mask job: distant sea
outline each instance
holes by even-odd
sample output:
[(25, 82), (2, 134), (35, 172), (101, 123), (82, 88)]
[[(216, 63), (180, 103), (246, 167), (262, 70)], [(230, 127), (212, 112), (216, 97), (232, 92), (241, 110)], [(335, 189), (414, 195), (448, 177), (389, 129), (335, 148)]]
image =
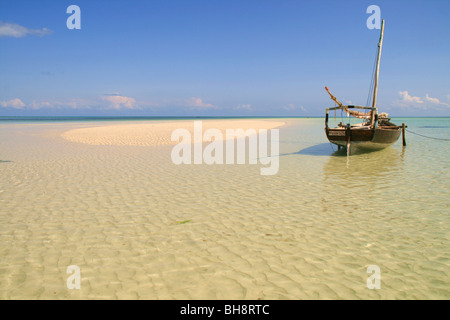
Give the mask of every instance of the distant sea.
[(320, 117), (309, 117), (305, 116), (301, 117), (271, 116), (247, 116), (249, 117), (241, 116), (0, 116), (0, 123), (21, 123), (44, 122), (92, 122), (101, 121), (99, 122), (108, 121), (147, 121), (164, 120), (162, 121), (171, 120), (180, 120), (223, 119), (262, 119), (301, 118), (322, 118)]

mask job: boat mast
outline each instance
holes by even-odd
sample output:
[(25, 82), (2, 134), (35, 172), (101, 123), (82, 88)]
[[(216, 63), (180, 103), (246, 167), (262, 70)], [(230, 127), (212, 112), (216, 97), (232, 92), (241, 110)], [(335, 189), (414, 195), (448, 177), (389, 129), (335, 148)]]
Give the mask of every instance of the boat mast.
[[(376, 108), (376, 107), (378, 86), (379, 71), (380, 63), (380, 59), (381, 55), (383, 38), (384, 30), (384, 19), (383, 19), (381, 24), (381, 28), (380, 37), (378, 45), (378, 50), (376, 66), (374, 85), (373, 97), (372, 108)], [(371, 120), (372, 126), (375, 126), (375, 115), (378, 111), (375, 109), (372, 113), (372, 118)]]

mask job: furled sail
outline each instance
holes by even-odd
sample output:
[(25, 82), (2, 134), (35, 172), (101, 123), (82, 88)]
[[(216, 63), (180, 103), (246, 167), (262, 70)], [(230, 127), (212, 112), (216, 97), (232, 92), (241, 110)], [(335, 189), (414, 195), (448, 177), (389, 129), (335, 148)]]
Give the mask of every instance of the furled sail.
[(330, 96), (333, 101), (347, 113), (347, 115), (362, 119), (370, 119), (371, 117), (371, 112), (367, 113), (358, 111), (354, 111), (349, 109), (349, 106), (344, 105), (339, 101), (337, 99), (334, 95), (330, 92), (328, 87), (325, 87), (326, 90)]

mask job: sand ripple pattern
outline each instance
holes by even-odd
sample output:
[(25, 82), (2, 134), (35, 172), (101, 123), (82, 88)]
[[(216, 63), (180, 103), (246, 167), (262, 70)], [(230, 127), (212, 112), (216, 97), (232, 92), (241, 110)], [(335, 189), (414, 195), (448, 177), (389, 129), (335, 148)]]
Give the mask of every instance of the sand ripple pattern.
[[(147, 147), (106, 145), (101, 147), (83, 143), (74, 143), (60, 137), (61, 133), (84, 126), (79, 124), (0, 127), (1, 172), (0, 197), (0, 299), (450, 299), (450, 262), (448, 200), (448, 152), (431, 143), (425, 148), (412, 138), (408, 140), (408, 149), (404, 152), (399, 145), (377, 153), (357, 154), (350, 159), (334, 154), (323, 140), (323, 119), (290, 119), (280, 131), (281, 144), (280, 172), (273, 176), (260, 176), (259, 165), (174, 165), (170, 160), (171, 145)], [(377, 264), (381, 270), (381, 290), (370, 290), (366, 287), (367, 265)], [(81, 268), (81, 290), (68, 290), (66, 269), (71, 264)], [(423, 162), (436, 163), (435, 167), (422, 166)]]

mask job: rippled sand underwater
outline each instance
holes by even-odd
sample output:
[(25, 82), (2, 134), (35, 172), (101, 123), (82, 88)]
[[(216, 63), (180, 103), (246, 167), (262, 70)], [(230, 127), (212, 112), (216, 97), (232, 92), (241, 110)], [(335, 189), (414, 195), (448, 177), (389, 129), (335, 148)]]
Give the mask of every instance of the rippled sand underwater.
[[(280, 129), (280, 167), (277, 176), (260, 176), (261, 165), (174, 165), (170, 159), (171, 146), (99, 146), (67, 141), (60, 136), (68, 130), (105, 123), (0, 124), (0, 299), (450, 299), (449, 192), (448, 143), (407, 134), (407, 147), (403, 149), (400, 141), (388, 149), (370, 153), (356, 153), (349, 158), (328, 143), (323, 130), (323, 119), (284, 119), (286, 125)], [(413, 131), (448, 138), (450, 119), (403, 119)], [(69, 265), (79, 266), (81, 273), (81, 289), (69, 290), (66, 285)], [(380, 289), (367, 289), (368, 269), (371, 264), (380, 267)]]

